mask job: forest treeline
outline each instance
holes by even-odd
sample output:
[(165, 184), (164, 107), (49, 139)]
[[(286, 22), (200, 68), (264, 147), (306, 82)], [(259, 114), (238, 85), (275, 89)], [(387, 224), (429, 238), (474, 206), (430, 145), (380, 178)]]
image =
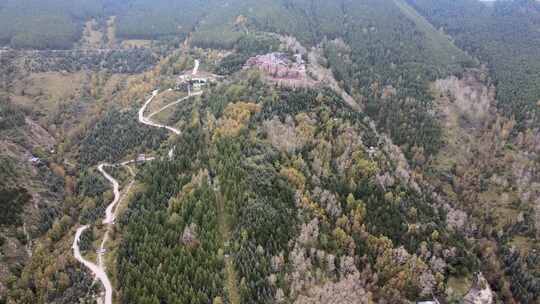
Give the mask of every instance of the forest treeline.
[(510, 117), (514, 117), (521, 130), (530, 127), (539, 128), (540, 120), (538, 101), (540, 101), (540, 62), (538, 58), (538, 50), (540, 46), (540, 33), (537, 29), (540, 24), (540, 2), (531, 0), (499, 1), (489, 5), (470, 0), (448, 1), (420, 0), (408, 0), (412, 5), (436, 26), (452, 36), (458, 46), (489, 66), (494, 83), (497, 87), (497, 99), (499, 108)]
[(27, 1), (5, 0), (0, 3), (0, 43), (17, 48), (54, 49), (64, 49), (71, 48), (74, 42), (79, 40), (85, 20), (102, 12), (101, 1), (75, 1), (55, 0), (47, 1), (31, 0)]
[(7, 45), (15, 48), (36, 49), (69, 49), (81, 38), (85, 22), (93, 18), (103, 20), (116, 15), (115, 29), (117, 37), (123, 39), (155, 39), (173, 36), (184, 36), (191, 31), (204, 13), (210, 9), (210, 4), (219, 2), (202, 0), (192, 1), (174, 1), (160, 0), (156, 1), (106, 0), (78, 0), (74, 1), (58, 0), (45, 1), (33, 0), (22, 1), (12, 0), (5, 0), (0, 3), (0, 44)]
[(112, 73), (126, 73), (133, 74), (143, 72), (155, 65), (158, 59), (150, 50), (142, 48), (130, 48), (132, 49), (118, 50), (94, 51), (90, 50), (86, 51), (77, 51), (77, 50), (61, 52), (47, 51), (32, 54), (24, 59), (24, 70), (30, 72), (38, 73), (55, 71), (60, 72), (75, 72), (83, 70), (100, 71), (106, 70)]

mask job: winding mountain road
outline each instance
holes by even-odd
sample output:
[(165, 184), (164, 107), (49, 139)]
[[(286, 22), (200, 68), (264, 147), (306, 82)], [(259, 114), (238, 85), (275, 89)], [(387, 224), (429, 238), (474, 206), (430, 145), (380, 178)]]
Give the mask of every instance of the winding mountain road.
[(147, 116), (147, 119), (149, 119), (154, 116), (160, 113), (166, 109), (175, 105), (182, 102), (183, 101), (190, 98), (190, 97), (202, 95), (203, 92), (201, 91), (197, 91), (199, 92), (191, 93), (187, 96), (177, 100), (177, 101), (170, 103), (159, 109)]
[(96, 279), (99, 279), (102, 283), (104, 287), (105, 291), (105, 297), (104, 304), (112, 304), (112, 286), (110, 281), (104, 269), (101, 267), (91, 262), (84, 259), (80, 253), (80, 249), (78, 244), (81, 236), (84, 231), (90, 227), (87, 225), (81, 227), (77, 229), (72, 247), (74, 253), (75, 259), (81, 263), (91, 271), (95, 275)]
[(151, 97), (147, 100), (143, 106), (139, 111), (138, 115), (140, 123), (147, 125), (159, 128), (164, 128), (169, 130), (177, 135), (181, 134), (180, 130), (177, 129), (173, 127), (168, 126), (153, 122), (148, 118), (144, 116), (144, 112), (145, 112), (147, 107), (158, 94), (159, 92), (160, 91), (156, 90), (154, 92), (153, 90)]
[[(90, 227), (88, 225), (80, 227), (76, 232), (75, 238), (72, 246), (74, 253), (75, 259), (88, 268), (103, 285), (105, 290), (104, 300), (103, 304), (112, 304), (112, 286), (108, 277), (106, 271), (103, 261), (103, 255), (105, 251), (105, 246), (108, 239), (110, 230), (116, 218), (117, 205), (121, 199), (121, 194), (119, 190), (119, 185), (118, 181), (105, 171), (103, 167), (113, 167), (118, 165), (104, 164), (99, 164), (98, 169), (107, 180), (113, 185), (114, 199), (107, 207), (105, 217), (102, 223), (108, 226), (98, 251), (98, 263), (97, 265), (87, 260), (82, 257), (78, 243), (83, 232)], [(119, 163), (118, 166), (125, 166), (137, 162), (134, 160)], [(128, 193), (134, 181), (131, 181), (127, 189), (124, 193)], [(144, 161), (149, 161), (154, 160), (154, 158), (148, 158)], [(132, 171), (129, 172), (133, 175)]]
[(108, 164), (99, 164), (98, 169), (102, 174), (113, 186), (114, 198), (112, 203), (110, 203), (106, 209), (106, 214), (104, 219), (102, 223), (105, 225), (113, 223), (113, 222), (115, 218), (115, 213), (113, 212), (120, 198), (119, 185), (118, 181), (108, 174), (103, 168), (106, 166), (112, 166)]
[[(141, 123), (147, 125), (159, 128), (164, 128), (169, 130), (177, 135), (181, 134), (180, 130), (173, 127), (153, 122), (150, 118), (161, 112), (166, 109), (179, 103), (191, 97), (200, 95), (204, 92), (201, 91), (193, 93), (192, 94), (190, 90), (187, 96), (167, 105), (156, 111), (152, 113), (147, 117), (143, 116), (148, 106), (158, 94), (159, 92), (158, 90), (154, 90), (151, 95), (151, 96), (144, 104), (141, 108), (138, 113), (138, 118)], [(195, 60), (195, 66), (192, 72), (192, 75), (196, 75), (198, 73), (198, 69), (200, 64), (199, 60)], [(172, 89), (167, 89), (166, 92), (172, 91)]]
[[(105, 167), (115, 167), (126, 166), (130, 164), (139, 162), (142, 160), (130, 160), (117, 164), (113, 164), (103, 163), (98, 166), (98, 171), (112, 184), (114, 197), (112, 202), (108, 205), (105, 211), (105, 216), (102, 222), (107, 228), (98, 251), (98, 265), (84, 259), (80, 252), (79, 243), (82, 233), (90, 227), (89, 225), (79, 227), (76, 232), (72, 247), (75, 259), (81, 263), (91, 271), (97, 280), (101, 281), (105, 290), (103, 304), (112, 304), (112, 295), (113, 291), (111, 283), (107, 275), (103, 260), (103, 255), (105, 251), (105, 246), (108, 240), (110, 231), (115, 222), (118, 208), (117, 206), (121, 199), (120, 186), (118, 181), (105, 171)], [(143, 124), (159, 128), (164, 128), (178, 135), (182, 133), (178, 129), (151, 121), (150, 117), (191, 97), (200, 95), (204, 92), (201, 91), (194, 93), (189, 92), (187, 96), (165, 106), (153, 113), (148, 117), (143, 116), (147, 107), (158, 94), (159, 90), (154, 90), (149, 98), (143, 105), (138, 113), (138, 119)], [(199, 66), (199, 60), (195, 60), (195, 66), (191, 75), (197, 75)], [(123, 193), (128, 193), (135, 180), (132, 180)], [(168, 153), (168, 158), (172, 159), (175, 148), (174, 146)], [(156, 160), (154, 156), (142, 159), (143, 162)], [(127, 167), (132, 175), (134, 174), (130, 167)], [(166, 91), (172, 91), (171, 88)]]

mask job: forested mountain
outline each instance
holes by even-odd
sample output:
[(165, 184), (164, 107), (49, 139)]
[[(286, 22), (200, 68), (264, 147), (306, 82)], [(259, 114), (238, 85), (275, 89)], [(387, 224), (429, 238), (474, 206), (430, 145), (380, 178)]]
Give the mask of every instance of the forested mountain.
[(77, 0), (0, 0), (0, 205), (4, 211), (0, 216), (0, 303), (233, 303), (413, 303), (425, 301), (444, 303), (538, 303), (540, 299), (540, 157), (540, 115), (540, 3), (534, 0), (512, 0), (489, 3), (473, 0)]
[(15, 0), (2, 0), (0, 3), (0, 21), (1, 19), (0, 42), (3, 44), (8, 44), (18, 48), (70, 48), (74, 42), (80, 38), (82, 30), (82, 23), (88, 18), (98, 14), (103, 10), (98, 1), (76, 1), (54, 0), (50, 1), (28, 0), (21, 1)]
[(482, 5), (474, 1), (438, 1), (410, 0), (410, 2), (436, 26), (452, 36), (460, 47), (476, 57), (483, 63), (488, 64), (497, 87), (497, 99), (500, 107), (504, 113), (510, 116), (514, 116), (521, 127), (531, 126), (537, 128), (539, 124), (538, 102), (540, 98), (540, 89), (538, 85), (540, 78), (540, 62), (538, 58), (538, 50), (540, 46), (540, 2), (531, 0), (517, 1), (497, 1), (491, 6)]

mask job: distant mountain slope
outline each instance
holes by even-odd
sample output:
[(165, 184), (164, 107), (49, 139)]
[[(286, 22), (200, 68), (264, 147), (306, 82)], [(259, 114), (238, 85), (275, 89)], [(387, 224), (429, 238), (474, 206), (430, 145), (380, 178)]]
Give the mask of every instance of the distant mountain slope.
[(117, 36), (123, 39), (154, 39), (165, 36), (183, 36), (192, 31), (197, 23), (218, 1), (212, 0), (191, 0), (185, 1), (163, 0), (152, 1), (138, 0), (133, 0), (129, 1), (109, 1), (106, 5), (106, 14), (118, 15), (117, 24)]
[(453, 37), (459, 46), (489, 65), (497, 86), (499, 107), (503, 109), (507, 115), (514, 116), (521, 127), (531, 125), (538, 128), (540, 122), (538, 102), (540, 98), (540, 62), (539, 58), (540, 40), (540, 2), (530, 0), (496, 2), (492, 5), (487, 6), (476, 0), (442, 1), (428, 0), (408, 0), (412, 5), (435, 25), (443, 29)]
[[(208, 13), (201, 23), (198, 29), (202, 36), (215, 31), (221, 35), (211, 35), (218, 39), (232, 36), (241, 34), (238, 16), (246, 17), (248, 28), (293, 35), (302, 42), (313, 45), (318, 43), (324, 38), (331, 39), (342, 38), (354, 48), (367, 47), (371, 43), (384, 43), (386, 47), (392, 48), (394, 52), (402, 52), (404, 56), (409, 56), (411, 61), (421, 61), (426, 60), (435, 66), (458, 66), (460, 60), (466, 60), (465, 54), (455, 47), (449, 39), (433, 28), (430, 24), (402, 0), (390, 0), (376, 1), (372, 0), (354, 1), (340, 0), (331, 2), (318, 0), (312, 1), (301, 0), (293, 1), (284, 1), (264, 0), (260, 1), (240, 0), (233, 0), (214, 7)], [(377, 41), (369, 41), (373, 36)], [(415, 38), (411, 42), (405, 38)]]
[(75, 43), (80, 40), (85, 21), (95, 17), (102, 23), (110, 16), (117, 16), (116, 25), (117, 37), (123, 39), (157, 39), (164, 36), (184, 35), (191, 31), (201, 16), (210, 9), (210, 5), (216, 1), (198, 0), (177, 1), (171, 0), (145, 1), (117, 0), (77, 0), (73, 1), (59, 0), (40, 1), (36, 0), (1, 0), (0, 5), (0, 44), (7, 45), (17, 48), (44, 49), (71, 49)]
[(0, 43), (5, 45), (8, 44), (14, 47), (21, 48), (35, 48), (39, 49), (50, 48), (70, 48), (74, 42), (80, 38), (82, 31), (83, 21), (92, 16), (99, 15), (103, 9), (100, 1), (96, 0), (82, 0), (76, 1), (54, 0), (43, 1), (37, 0), (2, 0), (0, 3)]

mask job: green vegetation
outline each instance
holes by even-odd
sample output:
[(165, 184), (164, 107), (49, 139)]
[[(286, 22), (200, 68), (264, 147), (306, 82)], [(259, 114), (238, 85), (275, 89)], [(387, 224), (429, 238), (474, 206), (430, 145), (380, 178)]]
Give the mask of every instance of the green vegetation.
[[(391, 186), (382, 186), (375, 178), (381, 172), (393, 173), (384, 153), (371, 159), (360, 139), (370, 142), (375, 135), (362, 121), (362, 115), (353, 113), (338, 96), (328, 90), (294, 90), (266, 86), (255, 73), (243, 72), (226, 84), (211, 87), (191, 109), (189, 125), (175, 143), (176, 151), (174, 160), (153, 162), (144, 166), (138, 177), (146, 189), (135, 198), (120, 222), (125, 233), (118, 258), (122, 303), (137, 303), (163, 301), (179, 303), (237, 300), (236, 287), (242, 303), (275, 303), (277, 294), (295, 300), (306, 271), (319, 274), (314, 283), (339, 282), (347, 272), (368, 269), (364, 275), (370, 277), (376, 274), (380, 278), (375, 285), (364, 284), (360, 287), (372, 293), (375, 299), (395, 303), (403, 299), (414, 300), (424, 298), (422, 275), (432, 275), (423, 257), (414, 257), (405, 252), (434, 252), (435, 243), (443, 248), (456, 248), (452, 257), (443, 257), (441, 252), (435, 254), (444, 264), (435, 280), (442, 285), (447, 275), (471, 275), (477, 268), (475, 257), (467, 254), (469, 246), (460, 233), (446, 229), (446, 218), (429, 196), (418, 193), (407, 184), (396, 180)], [(330, 265), (312, 255), (313, 264), (307, 263), (308, 256), (300, 252), (318, 252), (336, 259)], [(349, 258), (360, 257), (358, 266), (339, 264)], [(396, 254), (407, 260), (406, 264), (399, 264)], [(231, 227), (229, 234), (217, 227)], [(441, 288), (428, 284), (433, 292)], [(228, 255), (233, 263), (226, 263)]]
[(169, 1), (165, 0), (151, 1), (129, 1), (81, 0), (72, 1), (60, 0), (53, 0), (45, 2), (37, 0), (26, 0), (22, 1), (10, 0), (5, 0), (0, 3), (0, 44), (9, 45), (15, 48), (48, 49), (69, 49), (80, 40), (85, 22), (95, 17), (101, 22), (110, 16), (116, 16), (116, 36), (121, 39), (156, 39), (174, 36), (185, 36), (193, 29), (204, 13), (210, 9), (210, 5), (213, 1), (200, 0), (186, 1)]
[(157, 59), (153, 52), (147, 49), (142, 48), (138, 49), (115, 50), (103, 51), (92, 51), (52, 52), (44, 51), (33, 55), (26, 59), (24, 63), (24, 70), (37, 73), (42, 72), (49, 72), (53, 71), (60, 72), (94, 71), (98, 72), (107, 71), (111, 73), (128, 73), (133, 74), (143, 72), (155, 64)]
[(378, 124), (379, 128), (389, 133), (395, 142), (403, 147), (407, 156), (412, 156), (414, 150), (422, 150), (426, 156), (436, 153), (441, 146), (440, 127), (435, 116), (433, 101), (428, 90), (428, 82), (447, 75), (459, 73), (469, 60), (467, 56), (453, 45), (449, 39), (435, 30), (431, 25), (404, 3), (400, 1), (368, 1), (369, 11), (360, 11), (361, 7), (353, 7), (347, 10), (348, 14), (355, 12), (366, 17), (351, 22), (344, 37), (345, 44), (337, 42), (329, 42), (325, 44), (325, 54), (336, 78), (352, 96), (364, 101), (367, 106), (366, 111)]
[[(82, 55), (77, 50), (63, 55), (45, 51), (19, 61), (13, 49), (0, 59), (3, 92), (22, 104), (64, 104), (51, 119), (56, 125), (51, 130), (58, 138), (57, 152), (44, 152), (28, 134), (27, 118), (39, 116), (1, 99), (0, 104), (0, 136), (14, 143), (19, 137), (21, 148), (43, 158), (43, 165), (33, 167), (37, 178), (48, 181), (47, 185), (21, 185), (27, 174), (12, 156), (0, 157), (0, 205), (6, 211), (0, 220), (4, 230), (26, 223), (26, 206), (33, 195), (62, 202), (54, 205), (37, 202), (41, 223), (32, 223), (34, 252), (26, 267), (15, 264), (6, 285), (13, 303), (68, 303), (89, 301), (96, 290), (81, 265), (68, 257), (76, 225), (94, 225), (81, 238), (80, 247), (92, 256), (103, 231), (100, 219), (113, 196), (111, 186), (94, 167), (101, 162), (114, 163), (144, 153), (156, 156), (155, 161), (134, 165), (133, 191), (123, 199), (116, 225), (110, 227), (110, 252), (106, 259), (118, 303), (343, 303), (406, 303), (435, 298), (452, 303), (462, 301), (477, 272), (482, 272), (500, 303), (537, 302), (540, 289), (536, 210), (531, 203), (537, 200), (537, 137), (534, 131), (512, 136), (522, 128), (534, 126), (537, 99), (535, 52), (538, 3), (513, 0), (488, 7), (470, 0), (444, 1), (418, 0), (299, 0), (223, 1), (211, 0), (167, 1), (126, 0), (118, 1), (85, 0), (82, 6), (55, 0), (41, 13), (32, 11), (43, 6), (30, 0), (20, 2), (0, 1), (0, 15), (15, 11), (25, 25), (5, 35), (4, 42), (19, 47), (44, 48), (69, 47), (77, 40), (82, 22), (93, 16), (101, 27), (113, 14), (119, 39), (158, 39), (149, 50), (114, 50)], [(261, 70), (241, 70), (247, 58), (281, 49), (279, 34), (294, 36), (313, 53), (303, 56), (332, 71), (339, 87), (314, 86), (295, 88), (270, 83)], [(168, 132), (139, 124), (134, 102), (154, 88), (174, 87), (177, 75), (192, 68), (194, 59), (201, 59), (200, 71), (227, 75), (204, 87), (204, 94), (182, 101), (155, 118), (181, 129), (181, 135), (168, 137)], [(518, 119), (519, 129), (486, 104), (483, 119), (461, 114), (453, 125), (444, 106), (458, 105), (449, 91), (433, 93), (429, 85), (435, 80), (455, 75), (480, 88), (469, 95), (489, 95), (490, 78), (479, 62), (487, 62), (499, 91), (499, 109)], [(30, 73), (54, 71), (69, 74), (80, 70), (82, 85), (57, 98), (51, 91), (26, 93), (25, 88), (32, 79), (16, 69)], [(54, 20), (65, 30), (43, 43), (32, 23)], [(171, 90), (156, 98), (156, 109), (187, 94)], [(125, 167), (109, 169), (124, 188), (132, 177)], [(348, 93), (364, 111), (354, 111), (343, 99)], [(141, 75), (111, 75), (115, 73), (142, 73), (155, 63), (158, 67)], [(15, 230), (12, 238), (26, 243), (25, 234)], [(0, 240), (10, 243), (11, 234), (0, 231)], [(26, 16), (39, 16), (44, 19), (25, 22)], [(494, 32), (488, 26), (500, 26), (503, 34)], [(528, 86), (518, 94), (518, 81)], [(320, 72), (314, 62), (309, 74)], [(174, 146), (174, 156), (164, 156)], [(512, 46), (499, 46), (508, 40)]]
[(0, 5), (0, 43), (5, 44), (9, 44), (16, 48), (29, 48), (44, 49), (48, 48), (57, 49), (64, 49), (71, 48), (74, 42), (81, 38), (83, 22), (91, 16), (99, 14), (102, 10), (102, 1), (98, 0), (71, 1), (61, 0), (53, 0), (45, 2), (38, 0), (27, 0), (23, 1), (9, 0), (4, 0)]
[(156, 39), (161, 37), (174, 36), (184, 37), (194, 29), (198, 22), (205, 13), (212, 9), (212, 5), (216, 5), (218, 1), (206, 0), (176, 1), (161, 0), (153, 1), (146, 1), (137, 0), (133, 1), (118, 1), (118, 3), (108, 3), (106, 9), (117, 15), (117, 36), (126, 39)]
[[(540, 68), (537, 51), (540, 46), (540, 35), (537, 29), (540, 15), (540, 4), (536, 1), (500, 1), (488, 5), (474, 0), (444, 1), (420, 0), (408, 0), (410, 4), (433, 24), (452, 37), (457, 45), (486, 65), (487, 69), (472, 78), (487, 87), (494, 86), (496, 93), (492, 102), (497, 106), (497, 112), (487, 124), (472, 133), (473, 143), (467, 143), (464, 148), (453, 149), (448, 156), (451, 165), (443, 172), (438, 172), (440, 182), (434, 183), (453, 185), (445, 190), (451, 200), (459, 202), (478, 224), (483, 237), (490, 242), (479, 242), (478, 254), (482, 261), (482, 270), (493, 289), (505, 303), (532, 303), (538, 300), (540, 276), (533, 262), (537, 257), (533, 250), (538, 250), (538, 220), (535, 215), (536, 197), (531, 199), (521, 194), (530, 186), (521, 186), (523, 173), (519, 173), (514, 169), (520, 166), (520, 160), (508, 161), (512, 156), (524, 153), (538, 153), (530, 144), (518, 144), (518, 134), (533, 134), (539, 126), (538, 103), (540, 92), (537, 84), (540, 80)], [(513, 176), (508, 180), (512, 185), (517, 185), (517, 194), (511, 186), (492, 183), (489, 179), (511, 171)], [(459, 132), (458, 143), (471, 134), (459, 134), (460, 128), (470, 132), (462, 120), (460, 125), (446, 132)], [(503, 129), (508, 138), (490, 135), (498, 133), (495, 120), (505, 121)], [(504, 148), (492, 144), (501, 140), (507, 144)], [(463, 157), (471, 158), (473, 154), (476, 161), (461, 161)], [(508, 199), (499, 199), (501, 194), (507, 195)], [(533, 162), (526, 167), (536, 168)], [(467, 153), (472, 150), (474, 154)]]
[[(245, 147), (235, 140), (223, 139), (217, 143), (218, 154), (217, 165), (218, 179), (223, 191), (226, 204), (226, 208), (234, 221), (234, 244), (233, 242), (235, 264), (238, 268), (239, 276), (243, 278), (239, 288), (242, 302), (272, 303), (274, 291), (272, 286), (264, 278), (271, 274), (270, 261), (272, 257), (287, 249), (287, 244), (294, 232), (295, 223), (294, 212), (294, 198), (292, 189), (273, 167), (262, 164), (246, 163), (241, 161), (244, 155), (239, 151), (251, 148)], [(257, 147), (252, 147), (255, 153), (259, 152)], [(258, 157), (255, 155), (250, 155), (250, 159)]]
[[(428, 82), (452, 74), (459, 74), (465, 67), (473, 64), (472, 59), (455, 46), (450, 39), (436, 29), (405, 2), (388, 0), (381, 1), (369, 0), (352, 2), (342, 1), (329, 3), (325, 1), (285, 1), (281, 3), (267, 1), (254, 8), (244, 1), (238, 0), (232, 6), (233, 12), (216, 9), (205, 20), (212, 20), (201, 28), (200, 36), (205, 36), (208, 31), (229, 29), (230, 35), (239, 35), (243, 29), (259, 30), (292, 35), (307, 45), (315, 45), (326, 39), (324, 45), (325, 55), (338, 81), (354, 97), (367, 103), (367, 113), (374, 118), (380, 128), (389, 133), (396, 142), (404, 147), (407, 155), (412, 156), (414, 150), (423, 150), (427, 156), (437, 152), (441, 144), (440, 130), (433, 112), (432, 98), (428, 91)], [(247, 51), (234, 53), (224, 59), (217, 71), (221, 73), (229, 73), (238, 70), (247, 57), (257, 52), (247, 53), (252, 48), (237, 42), (234, 49)], [(222, 20), (218, 27), (215, 20)], [(337, 38), (341, 40), (330, 41)]]
[(2, 226), (9, 225), (18, 225), (22, 224), (21, 219), (21, 215), (24, 206), (31, 198), (26, 189), (21, 188), (19, 189), (0, 189), (0, 208), (3, 210), (0, 216), (0, 222)]
[(142, 125), (134, 118), (137, 114), (136, 110), (126, 111), (120, 111), (113, 109), (101, 120), (90, 131), (81, 142), (80, 157), (83, 164), (87, 166), (91, 166), (103, 161), (113, 163), (119, 160), (129, 152), (139, 152), (144, 153), (147, 148), (153, 150), (158, 148), (165, 136), (163, 131), (158, 129), (146, 127)]
[(522, 255), (516, 250), (509, 248), (504, 248), (503, 254), (504, 256), (505, 270), (507, 275), (511, 277), (512, 283), (512, 291), (522, 303), (533, 303), (540, 298), (540, 278), (538, 275), (538, 263), (540, 260), (539, 254), (535, 251)]
[(19, 143), (23, 143), (25, 142), (23, 130), (26, 124), (25, 119), (26, 113), (19, 107), (10, 102), (11, 101), (0, 96), (0, 138), (9, 138)]
[[(123, 303), (151, 303), (163, 301), (170, 303), (209, 303), (216, 297), (224, 297), (224, 260), (223, 253), (219, 254), (220, 240), (217, 219), (217, 209), (216, 198), (209, 182), (208, 176), (202, 173), (191, 178), (187, 176), (187, 172), (195, 173), (200, 164), (192, 158), (199, 154), (199, 148), (203, 148), (204, 135), (198, 130), (188, 130), (177, 145), (176, 159), (172, 162), (158, 161), (146, 165), (141, 177), (146, 186), (146, 191), (135, 198), (122, 221), (125, 231), (125, 236), (118, 257), (119, 272), (124, 274), (119, 278), (123, 294), (122, 299)], [(148, 260), (149, 255), (154, 258)]]
[(1, 187), (5, 187), (10, 186), (15, 179), (20, 175), (17, 171), (17, 167), (16, 162), (17, 161), (12, 158), (7, 156), (0, 156), (0, 185)]
[(19, 108), (15, 106), (8, 101), (2, 100), (0, 103), (0, 131), (5, 131), (17, 128), (25, 125), (25, 113)]
[(434, 109), (431, 95), (428, 91), (428, 81), (462, 72), (463, 68), (474, 65), (472, 59), (454, 45), (448, 37), (433, 27), (428, 21), (405, 2), (389, 0), (341, 1), (334, 2), (320, 1), (265, 1), (256, 7), (245, 1), (236, 0), (228, 7), (215, 9), (206, 16), (201, 27), (195, 34), (195, 42), (200, 41), (199, 37), (217, 37), (204, 45), (227, 47), (234, 46), (237, 52), (225, 58), (216, 71), (226, 74), (237, 71), (249, 56), (257, 53), (248, 51), (252, 47), (238, 43), (230, 43), (245, 32), (257, 30), (292, 35), (308, 46), (318, 44), (325, 39), (324, 49), (328, 62), (341, 85), (354, 97), (367, 105), (367, 112), (377, 122), (379, 127), (390, 134), (393, 140), (404, 148), (407, 156), (412, 157), (415, 151), (422, 150), (426, 157), (437, 152), (441, 145), (440, 128), (433, 113)]
[(540, 62), (538, 58), (538, 50), (540, 46), (540, 33), (537, 29), (540, 16), (540, 3), (532, 0), (512, 1), (499, 1), (489, 6), (474, 0), (446, 1), (424, 0), (408, 0), (412, 5), (435, 25), (451, 35), (457, 45), (476, 57), (483, 63), (488, 64), (496, 85), (498, 105), (507, 116), (514, 116), (521, 129), (525, 127), (538, 127), (540, 122), (539, 109), (537, 103), (540, 99)]
[(229, 55), (222, 60), (216, 69), (216, 73), (223, 75), (229, 75), (240, 70), (249, 58), (261, 54), (277, 51), (279, 48), (279, 40), (272, 36), (261, 34), (248, 34), (240, 37), (234, 44), (235, 53)]

